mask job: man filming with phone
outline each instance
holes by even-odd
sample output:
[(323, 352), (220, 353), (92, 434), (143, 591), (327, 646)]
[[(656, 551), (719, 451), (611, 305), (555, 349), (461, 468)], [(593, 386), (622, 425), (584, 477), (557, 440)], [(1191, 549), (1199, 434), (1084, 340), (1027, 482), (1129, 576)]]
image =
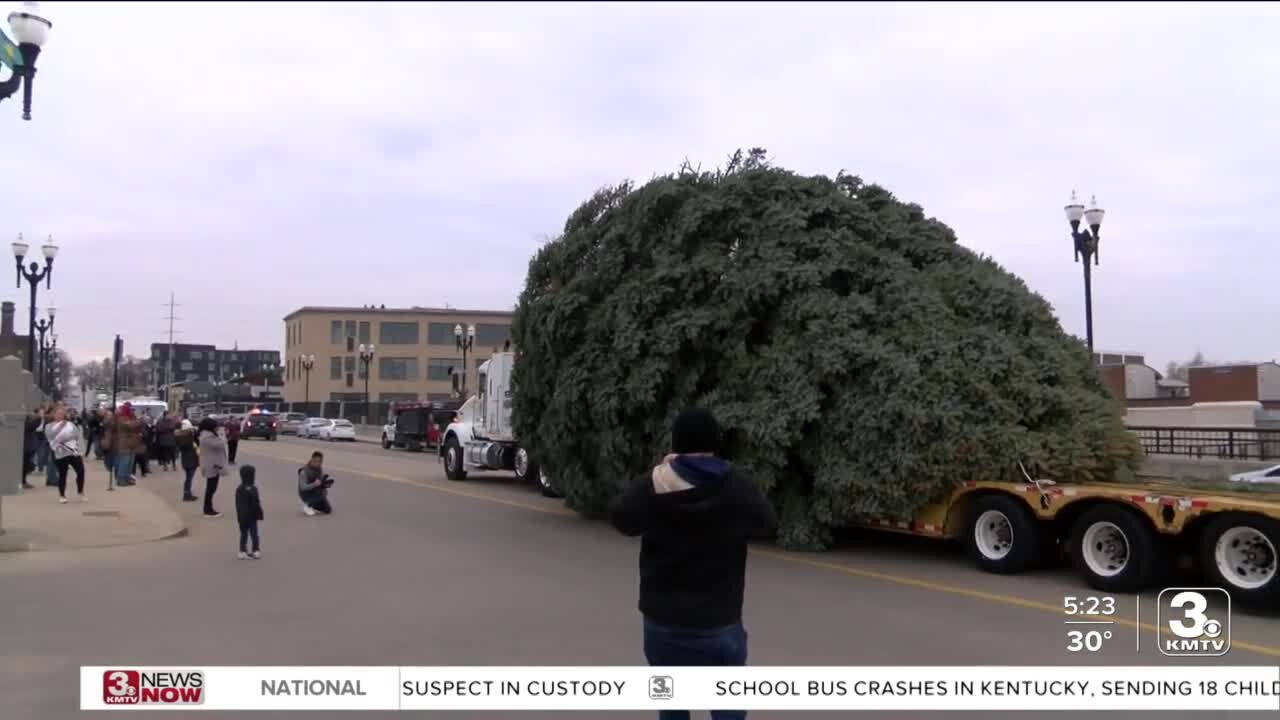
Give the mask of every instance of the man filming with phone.
[(327, 515), (332, 513), (332, 508), (327, 496), (328, 490), (334, 483), (333, 479), (323, 471), (323, 454), (317, 451), (312, 453), (309, 463), (298, 470), (298, 485), (299, 495), (303, 505), (303, 512), (309, 516), (314, 516), (318, 513)]

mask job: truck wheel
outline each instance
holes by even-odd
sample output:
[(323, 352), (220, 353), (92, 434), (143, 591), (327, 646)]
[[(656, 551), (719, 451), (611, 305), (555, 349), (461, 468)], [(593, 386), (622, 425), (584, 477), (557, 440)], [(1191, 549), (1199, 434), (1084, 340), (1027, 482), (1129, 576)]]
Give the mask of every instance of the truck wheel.
[(1106, 592), (1135, 592), (1146, 588), (1157, 578), (1161, 555), (1155, 535), (1143, 519), (1127, 509), (1116, 505), (1099, 505), (1085, 512), (1076, 522), (1072, 531), (1070, 549), (1074, 566), (1090, 587)]
[(385, 434), (383, 434), (381, 443), (383, 449), (391, 449), (392, 443)]
[(515, 477), (518, 482), (533, 482), (538, 476), (538, 469), (536, 464), (532, 462), (527, 451), (523, 448), (518, 448), (516, 452), (513, 465)]
[(463, 453), (460, 445), (456, 437), (450, 437), (446, 442), (443, 455), (445, 466), (445, 470), (447, 478), (452, 481), (465, 481), (467, 477), (463, 461)]
[(1199, 554), (1201, 565), (1210, 585), (1224, 588), (1244, 604), (1271, 604), (1280, 598), (1280, 573), (1278, 569), (1277, 549), (1280, 545), (1280, 523), (1267, 517), (1241, 513), (1228, 513), (1212, 520), (1201, 537)]
[(989, 495), (973, 500), (968, 528), (967, 544), (971, 556), (979, 568), (987, 572), (1002, 574), (1018, 573), (1035, 566), (1039, 560), (1039, 550), (1042, 546), (1044, 532), (1036, 519), (1024, 504), (1013, 498), (1000, 495)]
[(560, 498), (564, 496), (556, 489), (551, 480), (539, 466), (537, 469), (537, 481), (540, 492), (544, 497), (553, 498)]

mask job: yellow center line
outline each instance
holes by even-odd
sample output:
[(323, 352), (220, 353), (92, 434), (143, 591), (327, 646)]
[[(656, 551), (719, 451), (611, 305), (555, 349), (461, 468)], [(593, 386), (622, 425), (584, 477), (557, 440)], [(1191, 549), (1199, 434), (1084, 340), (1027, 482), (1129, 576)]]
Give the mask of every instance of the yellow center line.
[[(764, 550), (752, 547), (752, 553), (775, 560), (850, 576), (874, 580), (939, 593), (954, 595), (998, 604), (1051, 613), (1059, 617), (1064, 617), (1064, 609), (1053, 604), (1012, 595), (985, 591), (868, 569), (837, 562), (819, 560), (772, 550)], [(330, 466), (333, 470), (411, 486), (552, 515), (577, 516), (574, 511), (561, 507), (549, 507), (496, 497), (489, 494), (462, 490), (429, 481), (416, 481), (401, 477), (348, 467)], [(1231, 648), (1271, 657), (1280, 657), (1280, 647), (1232, 639)], [(1174, 637), (1169, 629), (1120, 617), (1109, 617), (1113, 624)], [(267, 453), (261, 453), (280, 460), (290, 459)]]

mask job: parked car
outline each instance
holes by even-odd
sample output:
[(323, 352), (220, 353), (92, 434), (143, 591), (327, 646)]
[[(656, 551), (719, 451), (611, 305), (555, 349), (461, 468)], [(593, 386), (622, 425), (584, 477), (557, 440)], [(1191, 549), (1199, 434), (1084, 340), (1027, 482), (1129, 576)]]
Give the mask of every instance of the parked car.
[(299, 435), (301, 426), (309, 419), (302, 413), (289, 412), (282, 415), (276, 415), (280, 421), (279, 434), (288, 434)]
[(319, 440), (334, 441), (340, 440), (349, 441), (355, 441), (356, 437), (354, 425), (350, 421), (343, 419), (325, 421), (327, 424), (318, 426), (317, 432)]
[(318, 428), (323, 425), (327, 425), (329, 421), (323, 418), (318, 418), (315, 417), (306, 419), (299, 427), (297, 435), (301, 438), (314, 438), (318, 437)]
[(247, 416), (241, 426), (241, 439), (261, 438), (271, 441), (275, 441), (279, 433), (279, 425), (278, 416), (267, 413), (258, 413)]

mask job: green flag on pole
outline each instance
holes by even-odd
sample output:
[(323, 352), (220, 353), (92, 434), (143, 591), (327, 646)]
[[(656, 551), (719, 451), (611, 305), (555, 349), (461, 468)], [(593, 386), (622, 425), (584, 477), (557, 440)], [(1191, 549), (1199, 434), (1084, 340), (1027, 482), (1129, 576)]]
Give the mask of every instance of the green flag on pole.
[(14, 71), (18, 67), (23, 65), (24, 61), (20, 49), (0, 30), (0, 63)]

